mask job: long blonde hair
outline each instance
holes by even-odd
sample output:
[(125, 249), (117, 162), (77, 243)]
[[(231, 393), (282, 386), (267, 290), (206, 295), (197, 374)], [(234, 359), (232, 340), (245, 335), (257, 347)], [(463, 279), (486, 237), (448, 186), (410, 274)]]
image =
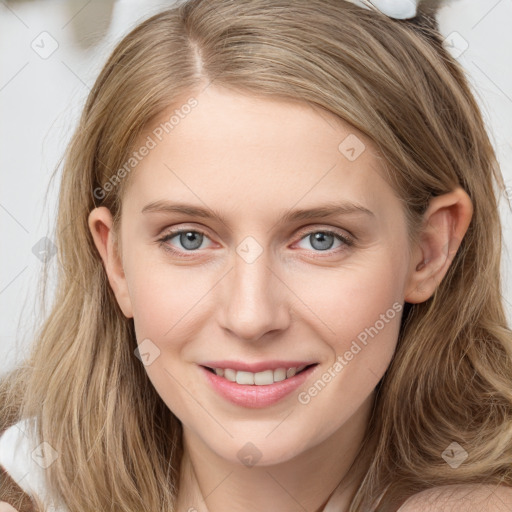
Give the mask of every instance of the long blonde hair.
[[(340, 0), (193, 0), (148, 18), (127, 35), (113, 51), (90, 93), (63, 162), (55, 243), (58, 249), (58, 280), (52, 309), (38, 330), (28, 361), (1, 383), (0, 398), (2, 429), (22, 418), (37, 417), (38, 433), (60, 456), (46, 471), (49, 488), (72, 511), (175, 511), (182, 453), (181, 424), (159, 397), (134, 352), (137, 347), (132, 319), (127, 319), (119, 308), (88, 227), (88, 213), (99, 204), (110, 208), (118, 228), (121, 201), (130, 176), (123, 177), (103, 198), (97, 194), (125, 163), (137, 138), (163, 109), (212, 82), (236, 91), (303, 101), (335, 114), (360, 130), (378, 145), (389, 180), (403, 203), (412, 240), (417, 236), (421, 219), (430, 199), (462, 185), (474, 203), (473, 219), (449, 270), (433, 296), (423, 304), (406, 304), (395, 356), (378, 386), (374, 410), (357, 462), (366, 468), (349, 511), (393, 511), (409, 496), (425, 488), (454, 483), (501, 483), (512, 486), (512, 339), (502, 305), (500, 277), (501, 228), (497, 202), (505, 186), (482, 117), (460, 64), (445, 51), (434, 18), (425, 12), (413, 20), (400, 21)], [(469, 455), (456, 470), (446, 463), (441, 454), (456, 441)]]

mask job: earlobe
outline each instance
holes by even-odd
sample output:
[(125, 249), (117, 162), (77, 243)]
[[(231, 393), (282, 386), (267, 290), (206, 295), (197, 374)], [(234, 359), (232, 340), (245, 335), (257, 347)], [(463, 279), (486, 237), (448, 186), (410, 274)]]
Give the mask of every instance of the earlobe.
[(471, 221), (473, 211), (472, 202), (468, 195), (461, 187), (456, 187), (452, 192), (434, 197), (424, 215), (423, 227), (420, 234), (420, 241), (413, 251), (404, 298), (407, 303), (422, 303), (431, 297), (446, 274), (453, 260)]
[(105, 207), (99, 207), (92, 210), (89, 215), (88, 224), (96, 247), (100, 255), (111, 287), (114, 292), (118, 303), (124, 315), (128, 318), (133, 318), (132, 307), (125, 274), (115, 238), (115, 234), (112, 228), (113, 224), (113, 220), (110, 210)]

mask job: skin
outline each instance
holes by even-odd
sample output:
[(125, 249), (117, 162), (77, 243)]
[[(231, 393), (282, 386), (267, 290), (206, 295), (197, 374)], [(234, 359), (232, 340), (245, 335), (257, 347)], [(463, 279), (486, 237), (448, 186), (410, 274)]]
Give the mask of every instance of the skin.
[(460, 484), (452, 485), (442, 486), (420, 492), (408, 499), (404, 504), (397, 512), (437, 512), (441, 511), (448, 512), (466, 511), (473, 512), (506, 512), (512, 510), (512, 488), (504, 486), (491, 485), (487, 484)]
[[(375, 387), (389, 365), (395, 349), (401, 313), (396, 315), (308, 404), (298, 403), (298, 393), (308, 389), (350, 346), (360, 332), (373, 325), (395, 303), (427, 301), (445, 274), (472, 217), (470, 197), (460, 188), (433, 199), (425, 215), (424, 229), (418, 246), (409, 244), (402, 205), (384, 178), (375, 145), (349, 124), (305, 104), (244, 95), (211, 86), (195, 96), (199, 104), (137, 165), (122, 203), (120, 238), (116, 247), (110, 211), (103, 206), (91, 211), (88, 224), (120, 307), (127, 318), (133, 317), (138, 343), (148, 338), (161, 352), (145, 369), (160, 396), (183, 424), (185, 453), (177, 511), (278, 510), (285, 512), (321, 510), (336, 487), (334, 499), (340, 511), (345, 509), (357, 482), (357, 473), (348, 469), (356, 457), (371, 410)], [(197, 364), (214, 359), (237, 359), (250, 362), (273, 359), (317, 360), (317, 368), (306, 384), (274, 405), (256, 410), (229, 403), (209, 386)], [(321, 206), (328, 202), (348, 202), (366, 206), (374, 215), (356, 213), (282, 223), (283, 211)], [(226, 221), (165, 213), (140, 213), (144, 206), (155, 200), (179, 201), (221, 212)], [(178, 234), (164, 243), (188, 258), (170, 254), (158, 241), (171, 227), (205, 232), (202, 245), (193, 251), (185, 249)], [(356, 135), (367, 148), (352, 162), (337, 148), (349, 134)], [(323, 251), (311, 235), (328, 229), (356, 239), (352, 247), (333, 237), (327, 239), (332, 245)], [(251, 264), (237, 253), (237, 247), (250, 235), (263, 251)], [(254, 467), (244, 466), (236, 454), (250, 441), (262, 455)], [(154, 127), (171, 116), (175, 104), (140, 138), (143, 142)]]

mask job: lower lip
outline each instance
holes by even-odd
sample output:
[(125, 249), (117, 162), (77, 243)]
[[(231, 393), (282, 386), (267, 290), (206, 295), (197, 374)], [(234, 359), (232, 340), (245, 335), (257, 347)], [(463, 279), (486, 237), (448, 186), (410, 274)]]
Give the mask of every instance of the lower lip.
[(237, 405), (249, 408), (263, 408), (274, 404), (297, 389), (308, 378), (318, 365), (310, 367), (298, 374), (282, 381), (267, 385), (241, 385), (235, 382), (230, 381), (213, 373), (201, 366), (200, 367), (211, 385), (219, 394), (229, 401)]

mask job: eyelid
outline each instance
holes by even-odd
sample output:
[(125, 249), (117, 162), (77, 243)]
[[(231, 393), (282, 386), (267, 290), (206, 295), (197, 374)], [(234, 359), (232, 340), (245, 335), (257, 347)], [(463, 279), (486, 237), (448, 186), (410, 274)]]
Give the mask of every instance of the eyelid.
[(304, 228), (301, 228), (297, 236), (300, 236), (300, 240), (301, 239), (305, 236), (316, 232), (320, 232), (332, 234), (340, 236), (345, 239), (355, 243), (356, 238), (351, 232), (346, 229), (343, 229), (331, 226), (317, 227), (322, 225), (310, 225)]

